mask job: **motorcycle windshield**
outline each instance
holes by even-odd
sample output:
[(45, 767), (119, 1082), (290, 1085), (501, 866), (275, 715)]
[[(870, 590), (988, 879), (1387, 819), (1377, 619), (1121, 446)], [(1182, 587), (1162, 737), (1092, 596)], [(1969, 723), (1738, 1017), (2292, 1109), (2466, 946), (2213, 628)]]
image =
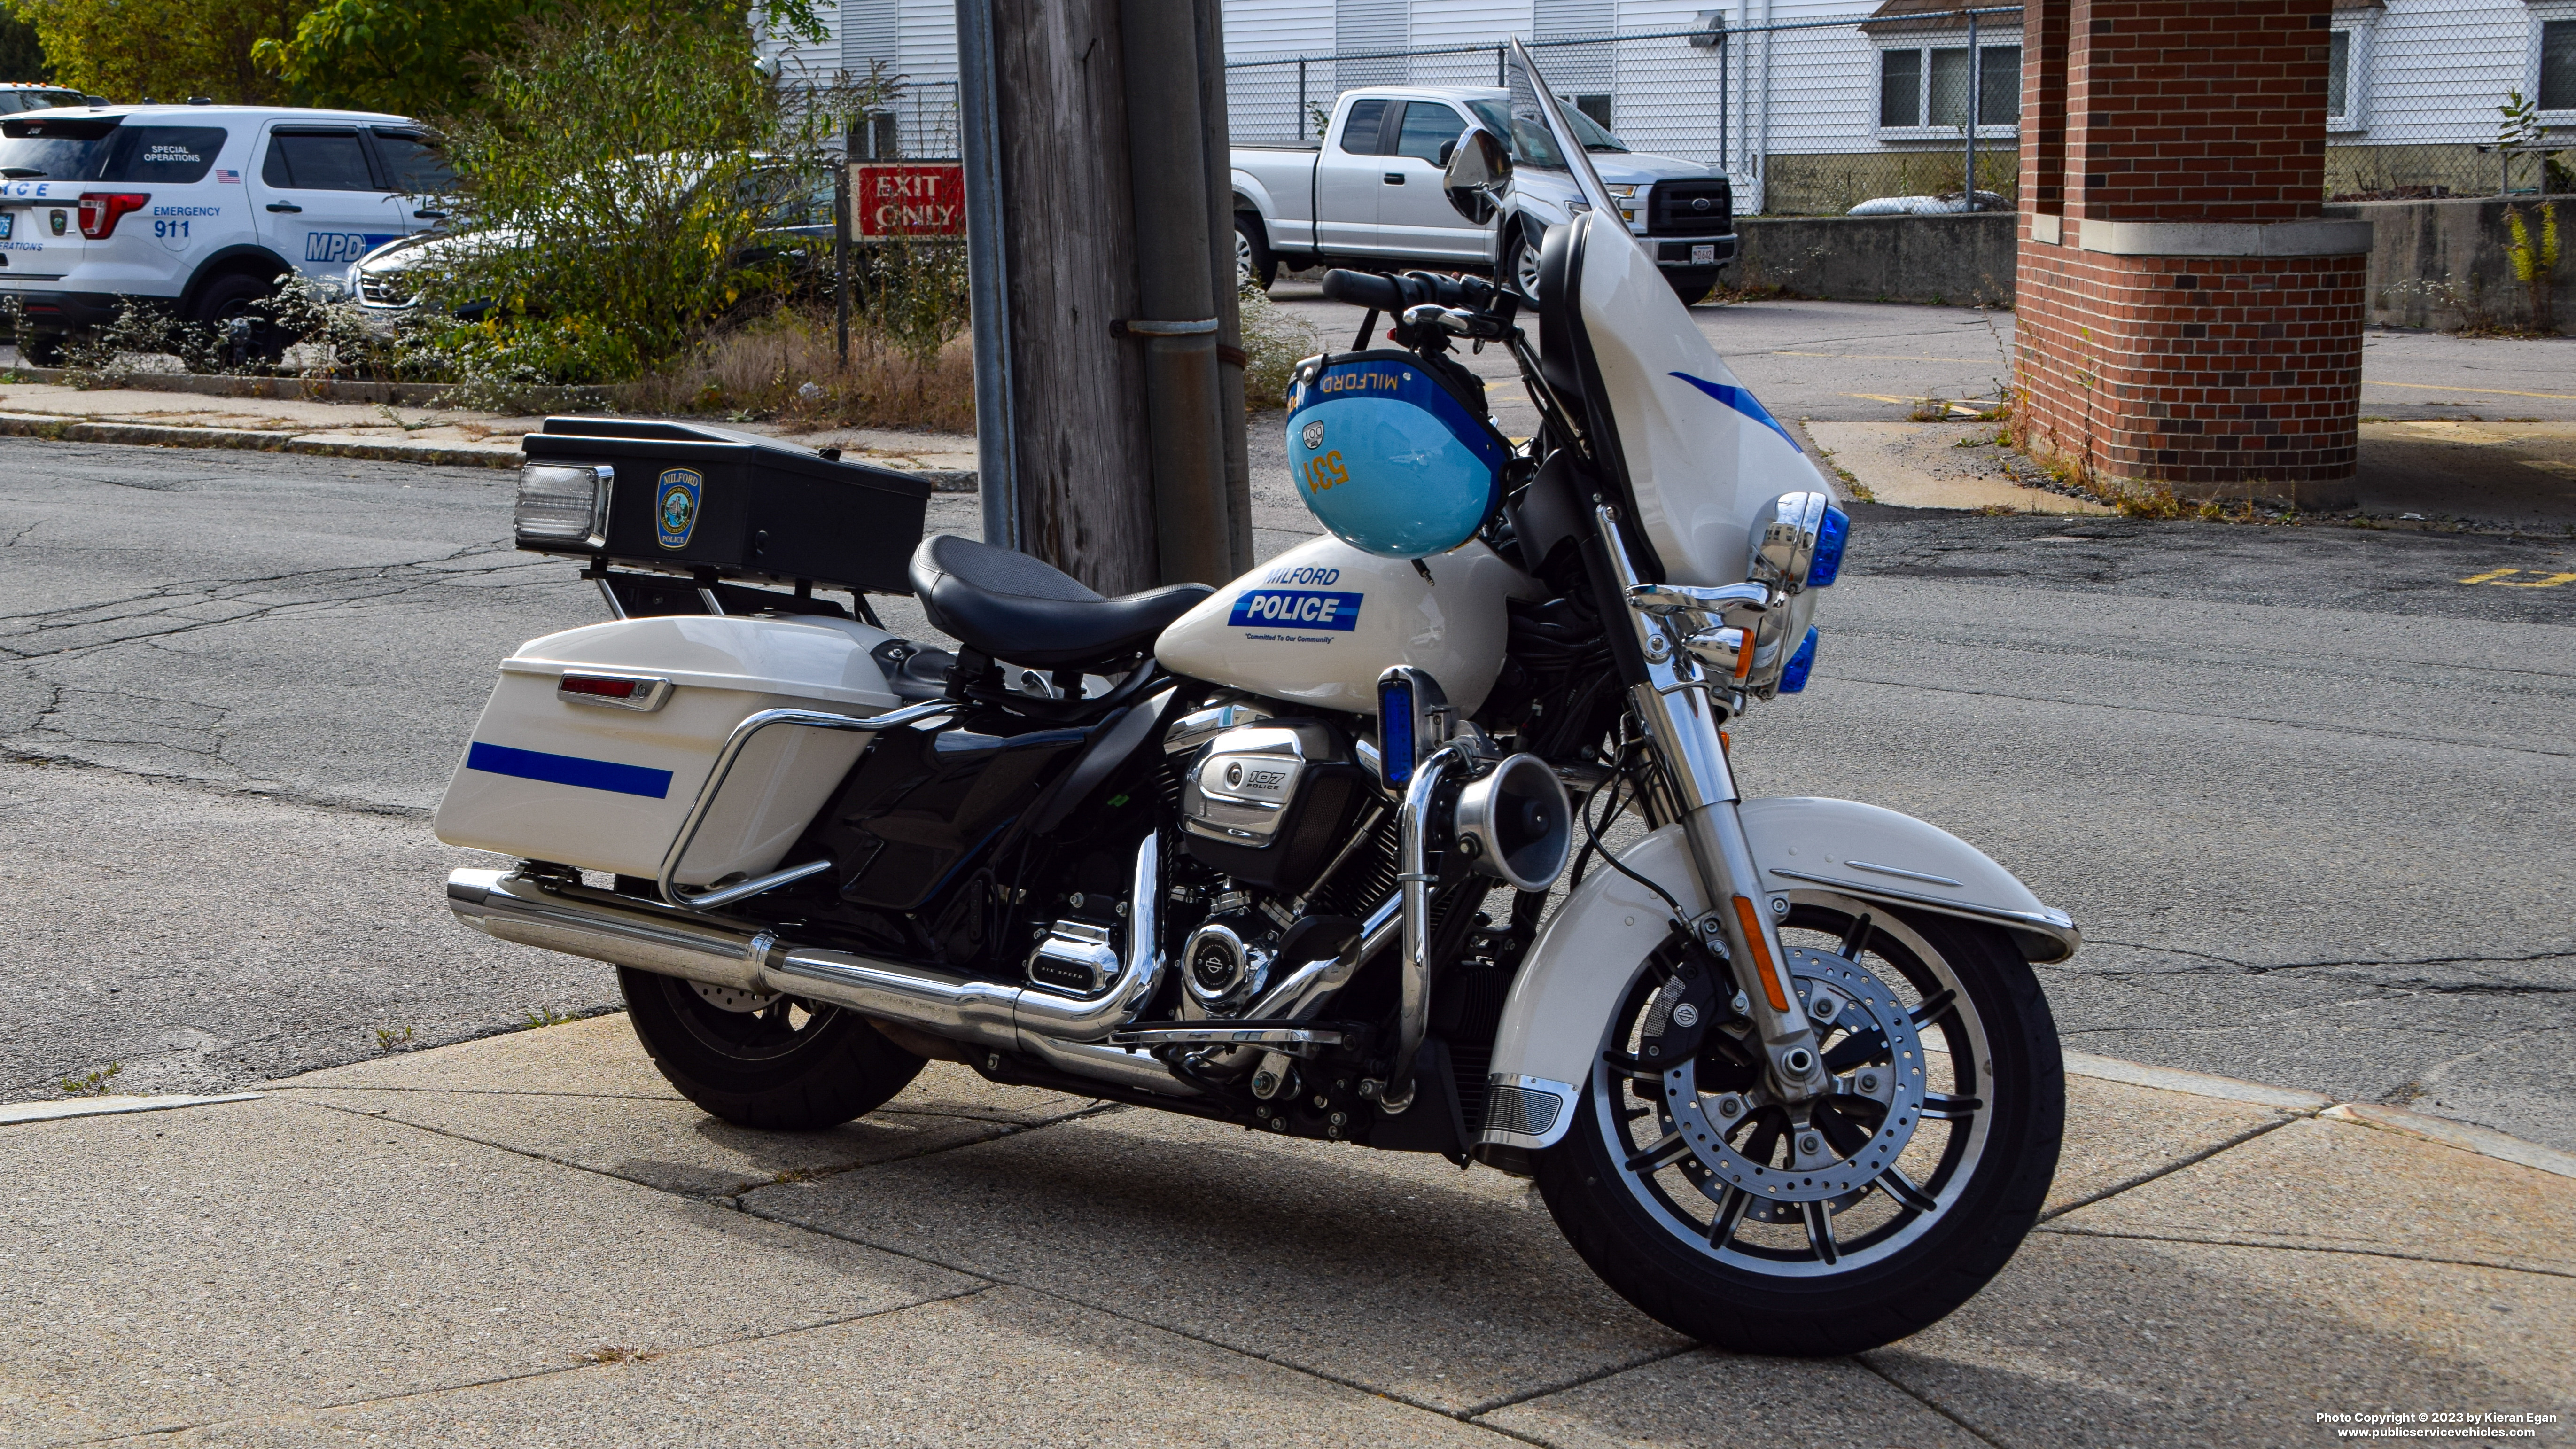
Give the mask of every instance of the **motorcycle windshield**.
[(1601, 214), (1617, 218), (1620, 213), (1592, 165), (1582, 131), (1575, 125), (1570, 113), (1547, 86), (1530, 53), (1519, 40), (1511, 41), (1504, 67), (1504, 81), (1509, 93), (1511, 140), (1516, 165), (1569, 175), (1590, 207)]
[[(1549, 89), (1523, 45), (1513, 42), (1506, 65), (1517, 163), (1571, 177), (1591, 206), (1549, 244), (1562, 251), (1562, 283), (1542, 295), (1544, 347), (1581, 359), (1571, 370), (1596, 429), (1596, 453), (1637, 523), (1628, 533), (1636, 567), (1649, 579), (1708, 587), (1746, 578), (1752, 525), (1762, 506), (1785, 491), (1831, 491), (1791, 434), (1727, 368), (1646, 249), (1628, 230), (1592, 167), (1567, 110)], [(1549, 163), (1525, 163), (1524, 127), (1552, 143)]]

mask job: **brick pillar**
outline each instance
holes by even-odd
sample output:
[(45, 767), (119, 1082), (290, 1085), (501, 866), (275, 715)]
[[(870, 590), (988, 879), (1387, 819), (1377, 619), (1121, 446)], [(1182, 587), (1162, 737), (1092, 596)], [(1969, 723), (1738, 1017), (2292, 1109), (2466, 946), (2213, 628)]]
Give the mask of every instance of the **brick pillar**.
[(2320, 219), (2330, 0), (2030, 0), (2026, 16), (2017, 310), (2017, 428), (2033, 453), (2065, 460), (2107, 493), (2168, 491), (2186, 498), (2262, 496), (2324, 507), (2348, 501), (2355, 471), (2368, 223)]

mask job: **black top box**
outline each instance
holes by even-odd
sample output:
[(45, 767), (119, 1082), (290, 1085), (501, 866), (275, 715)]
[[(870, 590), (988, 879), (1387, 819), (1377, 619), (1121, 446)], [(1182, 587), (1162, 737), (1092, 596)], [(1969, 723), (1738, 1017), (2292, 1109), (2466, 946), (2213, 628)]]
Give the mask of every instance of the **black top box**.
[(801, 583), (888, 594), (910, 594), (907, 565), (922, 536), (930, 483), (914, 475), (834, 458), (771, 438), (685, 422), (597, 417), (552, 417), (521, 441), (529, 464), (611, 467), (614, 472), (603, 549), (572, 540), (518, 538), (521, 549), (584, 557), (618, 566), (765, 583)]

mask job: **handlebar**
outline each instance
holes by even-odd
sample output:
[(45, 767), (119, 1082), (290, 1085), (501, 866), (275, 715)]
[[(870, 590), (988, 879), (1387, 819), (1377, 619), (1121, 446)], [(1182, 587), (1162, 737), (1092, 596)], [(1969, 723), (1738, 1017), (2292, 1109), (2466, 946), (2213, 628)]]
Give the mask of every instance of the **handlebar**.
[(1484, 279), (1415, 271), (1392, 276), (1334, 268), (1326, 273), (1321, 288), (1327, 298), (1396, 314), (1414, 306), (1432, 302), (1447, 307), (1485, 308), (1496, 298), (1498, 288)]

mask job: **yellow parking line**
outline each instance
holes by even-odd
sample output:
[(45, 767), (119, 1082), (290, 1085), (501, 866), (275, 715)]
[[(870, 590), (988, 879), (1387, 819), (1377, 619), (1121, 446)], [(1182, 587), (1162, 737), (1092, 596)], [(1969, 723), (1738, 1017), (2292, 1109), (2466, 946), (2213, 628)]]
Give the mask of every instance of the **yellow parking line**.
[(2576, 401), (2576, 394), (2558, 394), (2489, 388), (2478, 388), (2381, 381), (2365, 378), (2362, 385), (2366, 387), (2394, 387), (2421, 390), (2435, 390), (2452, 392)]
[(1849, 354), (1789, 350), (1774, 350), (1770, 355), (1815, 357), (1851, 360), (1934, 361), (1969, 365), (1990, 364), (1997, 359), (1973, 359), (1911, 355), (1883, 355)]
[(2512, 581), (2512, 576), (2526, 571), (2519, 568), (2501, 568), (2459, 580), (2463, 584), (2488, 584), (2504, 587), (2535, 588), (2550, 588), (2576, 582), (2576, 572), (2563, 572), (2541, 575), (2530, 581)]

